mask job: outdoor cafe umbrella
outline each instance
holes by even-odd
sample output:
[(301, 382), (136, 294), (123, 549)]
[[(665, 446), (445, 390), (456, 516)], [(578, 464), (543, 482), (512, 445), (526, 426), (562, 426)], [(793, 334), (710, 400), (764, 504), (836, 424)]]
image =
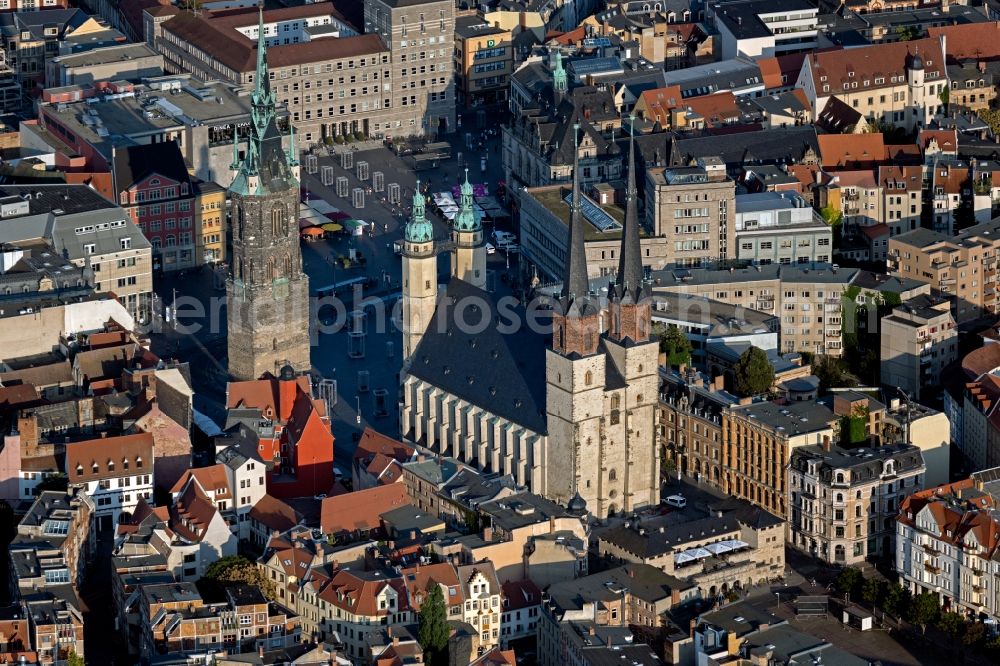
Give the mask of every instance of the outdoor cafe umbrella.
[[(303, 229), (301, 233), (304, 235), (316, 236), (324, 234), (324, 230), (319, 227), (314, 226)], [(331, 226), (336, 226), (335, 224)]]
[(343, 230), (343, 225), (336, 223), (328, 223), (321, 226), (322, 230), (330, 232), (337, 232)]

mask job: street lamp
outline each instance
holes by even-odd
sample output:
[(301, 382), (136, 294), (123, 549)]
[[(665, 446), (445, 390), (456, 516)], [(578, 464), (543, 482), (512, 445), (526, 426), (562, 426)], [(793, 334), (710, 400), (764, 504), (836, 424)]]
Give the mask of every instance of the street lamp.
[(777, 596), (776, 610), (781, 608), (780, 607), (780, 592), (775, 592), (776, 598)]
[(360, 407), (360, 395), (356, 395), (357, 413), (356, 418), (356, 422), (359, 426), (362, 420), (361, 416)]

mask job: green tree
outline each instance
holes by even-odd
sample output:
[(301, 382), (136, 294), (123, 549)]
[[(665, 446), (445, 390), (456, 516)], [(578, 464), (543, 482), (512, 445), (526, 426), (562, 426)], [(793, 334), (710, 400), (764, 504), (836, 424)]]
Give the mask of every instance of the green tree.
[(911, 41), (920, 38), (922, 34), (922, 30), (917, 26), (899, 26), (895, 31), (899, 41)]
[(933, 623), (936, 619), (940, 611), (938, 597), (931, 593), (923, 593), (913, 597), (909, 605), (907, 616), (908, 621), (921, 627), (922, 633), (925, 633), (927, 625)]
[(940, 100), (944, 106), (946, 110), (950, 102), (950, 86), (946, 85), (941, 91), (938, 96)]
[(443, 666), (448, 662), (447, 647), (450, 632), (446, 617), (446, 609), (442, 591), (440, 585), (434, 585), (426, 599), (422, 602), (419, 615), (418, 641), (424, 651), (424, 662), (430, 666)]
[(85, 666), (85, 662), (83, 657), (79, 656), (75, 651), (71, 650), (66, 654), (65, 663), (68, 666)]
[(820, 214), (825, 221), (831, 228), (831, 232), (833, 240), (834, 248), (839, 248), (841, 236), (843, 219), (843, 213), (832, 205), (828, 205), (820, 209)]
[(665, 327), (661, 325), (657, 326), (655, 332), (659, 339), (659, 350), (666, 355), (666, 362), (668, 366), (676, 367), (690, 362), (692, 347), (690, 341), (676, 325), (671, 324)]
[(844, 364), (842, 360), (838, 358), (827, 356), (823, 356), (813, 360), (812, 369), (813, 373), (820, 381), (820, 388), (825, 391), (831, 388), (853, 386), (854, 382), (846, 375)]
[(954, 612), (945, 612), (940, 615), (937, 622), (938, 627), (945, 632), (951, 637), (955, 639), (962, 635), (966, 624), (965, 619), (961, 614)]
[(885, 591), (883, 599), (883, 608), (885, 612), (898, 618), (904, 614), (909, 604), (909, 592), (896, 582), (888, 585)]
[(745, 396), (752, 396), (762, 394), (770, 389), (774, 381), (774, 369), (765, 352), (757, 347), (750, 347), (742, 354), (737, 362), (734, 373), (734, 389), (736, 393)]
[(862, 599), (871, 605), (874, 609), (880, 600), (882, 592), (882, 583), (877, 579), (874, 578), (864, 579), (861, 590)]
[(242, 556), (237, 555), (224, 557), (210, 564), (203, 577), (199, 582), (205, 592), (210, 596), (220, 597), (226, 587), (241, 584), (256, 585), (267, 598), (272, 600), (276, 598), (276, 589), (273, 581), (267, 579), (262, 570), (254, 563)]
[(854, 594), (862, 584), (863, 578), (861, 571), (854, 567), (844, 567), (838, 574), (834, 582), (835, 588), (842, 594)]
[(970, 647), (975, 646), (982, 645), (986, 637), (986, 630), (984, 625), (979, 622), (971, 622), (966, 625), (962, 640), (963, 644)]
[(977, 111), (977, 114), (980, 119), (987, 123), (994, 134), (1000, 133), (1000, 110), (985, 108)]

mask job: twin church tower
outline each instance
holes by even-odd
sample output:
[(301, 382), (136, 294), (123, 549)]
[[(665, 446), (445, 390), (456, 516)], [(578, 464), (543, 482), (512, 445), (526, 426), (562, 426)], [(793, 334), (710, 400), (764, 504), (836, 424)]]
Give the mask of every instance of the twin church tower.
[[(414, 196), (412, 219), (406, 226), (403, 262), (403, 307), (404, 365), (401, 377), (400, 412), (401, 434), (445, 455), (451, 455), (492, 472), (514, 475), (517, 482), (555, 501), (577, 508), (582, 506), (601, 517), (659, 502), (659, 458), (655, 422), (658, 386), (658, 343), (651, 339), (651, 311), (642, 268), (633, 139), (630, 143), (625, 220), (622, 232), (619, 268), (604, 304), (590, 290), (585, 250), (578, 159), (575, 155), (562, 291), (553, 312), (551, 338), (524, 329), (507, 335), (497, 331), (498, 310), (492, 294), (486, 292), (486, 258), (481, 225), (473, 211), (473, 190), (467, 178), (461, 189), (461, 208), (450, 229), (450, 281), (443, 294), (438, 291), (436, 247), (421, 193)], [(461, 300), (489, 304), (490, 325), (475, 333), (464, 333), (454, 312), (469, 312)]]

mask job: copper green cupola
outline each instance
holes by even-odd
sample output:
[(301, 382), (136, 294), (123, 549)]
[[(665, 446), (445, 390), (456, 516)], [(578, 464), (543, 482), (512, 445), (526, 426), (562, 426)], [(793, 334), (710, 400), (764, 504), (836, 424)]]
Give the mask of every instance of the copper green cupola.
[(298, 163), (294, 153), (294, 134), (291, 138), (289, 152), (284, 149), (284, 139), (277, 125), (276, 96), (270, 85), (263, 13), (259, 7), (259, 29), (257, 51), (257, 63), (254, 75), (254, 88), (250, 97), (250, 130), (246, 154), (239, 164), (233, 156), (237, 171), (230, 189), (238, 194), (251, 195), (263, 195), (284, 190), (298, 185), (297, 168)]
[(418, 179), (416, 185), (416, 189), (412, 201), (412, 210), (411, 217), (405, 227), (404, 232), (405, 240), (412, 243), (423, 243), (433, 241), (433, 225), (426, 219), (425, 210), (425, 200), (424, 196), (420, 191), (420, 183)]
[(474, 208), (474, 192), (473, 187), (468, 178), (468, 170), (466, 167), (465, 172), (465, 180), (460, 189), (460, 208), (455, 220), (454, 225), (455, 231), (478, 231), (481, 226), (480, 220), (476, 216)]

